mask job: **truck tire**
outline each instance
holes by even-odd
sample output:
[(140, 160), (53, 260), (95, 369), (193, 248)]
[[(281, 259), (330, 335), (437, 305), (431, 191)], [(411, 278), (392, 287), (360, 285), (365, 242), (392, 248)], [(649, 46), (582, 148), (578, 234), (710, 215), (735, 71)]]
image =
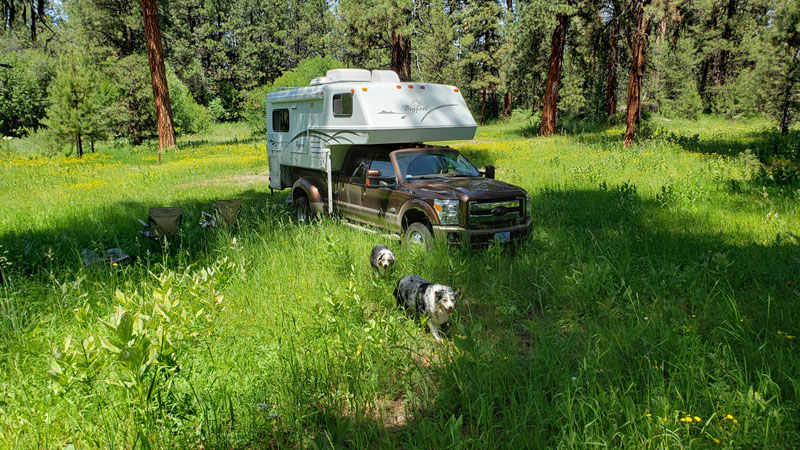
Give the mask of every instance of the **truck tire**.
[(308, 198), (304, 195), (299, 195), (294, 201), (294, 212), (295, 218), (298, 222), (302, 224), (306, 224), (310, 223), (313, 215), (311, 210), (310, 205)]
[(405, 243), (408, 245), (418, 245), (427, 250), (432, 248), (433, 244), (433, 236), (430, 230), (426, 224), (422, 222), (414, 222), (408, 226), (405, 232)]

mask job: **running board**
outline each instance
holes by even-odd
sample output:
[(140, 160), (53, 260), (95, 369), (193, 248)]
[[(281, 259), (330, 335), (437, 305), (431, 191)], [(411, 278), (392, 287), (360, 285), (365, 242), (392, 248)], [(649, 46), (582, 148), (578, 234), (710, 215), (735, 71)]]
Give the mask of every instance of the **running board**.
[(356, 224), (345, 220), (343, 223), (348, 226), (359, 230), (375, 234), (378, 234), (390, 239), (401, 240), (401, 236), (395, 233), (383, 233), (379, 231)]

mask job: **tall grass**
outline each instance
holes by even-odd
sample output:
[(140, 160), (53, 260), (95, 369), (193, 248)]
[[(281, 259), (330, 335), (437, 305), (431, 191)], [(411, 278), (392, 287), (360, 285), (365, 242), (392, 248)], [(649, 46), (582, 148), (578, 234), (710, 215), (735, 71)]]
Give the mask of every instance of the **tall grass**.
[[(369, 248), (383, 239), (326, 218), (305, 228), (292, 222), (284, 206), (286, 192), (268, 195), (264, 143), (211, 135), (194, 137), (159, 166), (150, 154), (109, 147), (81, 161), (6, 153), (0, 172), (0, 191), (7, 200), (0, 207), (0, 262), (6, 282), (0, 288), (0, 439), (7, 447), (340, 447), (363, 448), (429, 447), (530, 448), (559, 447), (795, 447), (798, 441), (800, 364), (796, 356), (800, 268), (800, 189), (795, 185), (768, 185), (757, 182), (758, 164), (744, 150), (706, 152), (675, 139), (655, 137), (627, 150), (618, 145), (620, 129), (591, 126), (541, 140), (522, 137), (525, 118), (480, 129), (476, 141), (456, 144), (477, 163), (498, 165), (498, 177), (526, 188), (533, 195), (534, 231), (519, 248), (492, 247), (478, 251), (440, 246), (428, 254), (390, 242), (399, 261), (393, 277), (379, 278), (367, 267)], [(443, 344), (436, 345), (421, 323), (397, 308), (391, 294), (397, 277), (412, 273), (459, 288), (465, 295)], [(134, 219), (146, 217), (148, 206), (184, 206), (183, 235), (165, 245), (140, 241)], [(674, 128), (703, 146), (708, 133), (727, 133), (731, 142), (745, 141), (763, 125), (758, 120), (741, 124), (705, 118)], [(244, 197), (245, 207), (236, 228), (208, 231), (195, 224), (216, 198)], [(139, 258), (131, 264), (82, 266), (79, 250), (119, 247)]]

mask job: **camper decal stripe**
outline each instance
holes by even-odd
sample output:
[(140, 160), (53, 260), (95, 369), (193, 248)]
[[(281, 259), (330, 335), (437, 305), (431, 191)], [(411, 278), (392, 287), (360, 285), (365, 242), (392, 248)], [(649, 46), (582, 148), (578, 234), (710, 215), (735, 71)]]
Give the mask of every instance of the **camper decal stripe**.
[(457, 106), (459, 104), (450, 104), (440, 105), (433, 108), (429, 110), (425, 107), (421, 107), (415, 104), (416, 105), (404, 105), (408, 112), (398, 112), (382, 110), (376, 114), (383, 115), (401, 115), (400, 119), (404, 119), (411, 115), (415, 114), (419, 112), (426, 111), (419, 123), (421, 123), (433, 112), (442, 108)]
[(307, 134), (316, 135), (316, 137), (321, 137), (325, 139), (326, 143), (332, 142), (338, 144), (348, 143), (352, 144), (354, 142), (352, 140), (344, 136), (338, 136), (344, 134), (351, 134), (355, 136), (359, 136), (362, 134), (357, 132), (347, 130), (343, 130), (336, 133), (332, 135), (327, 134), (319, 130), (309, 129), (308, 132), (304, 131), (300, 132), (291, 139), (287, 145), (304, 136)]
[(428, 111), (426, 113), (422, 118), (419, 123), (425, 122), (423, 121), (433, 112), (442, 108), (448, 107), (459, 106), (456, 104), (446, 104), (444, 105), (440, 105), (431, 109)]

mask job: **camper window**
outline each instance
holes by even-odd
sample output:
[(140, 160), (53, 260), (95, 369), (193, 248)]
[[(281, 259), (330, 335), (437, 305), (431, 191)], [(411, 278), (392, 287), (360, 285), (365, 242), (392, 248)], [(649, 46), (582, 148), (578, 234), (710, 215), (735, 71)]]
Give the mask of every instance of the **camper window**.
[(352, 116), (353, 108), (352, 93), (342, 93), (338, 94), (333, 94), (333, 113), (335, 117), (348, 117)]
[(290, 128), (289, 125), (289, 109), (274, 109), (272, 115), (272, 127), (273, 131), (278, 132), (288, 132)]

